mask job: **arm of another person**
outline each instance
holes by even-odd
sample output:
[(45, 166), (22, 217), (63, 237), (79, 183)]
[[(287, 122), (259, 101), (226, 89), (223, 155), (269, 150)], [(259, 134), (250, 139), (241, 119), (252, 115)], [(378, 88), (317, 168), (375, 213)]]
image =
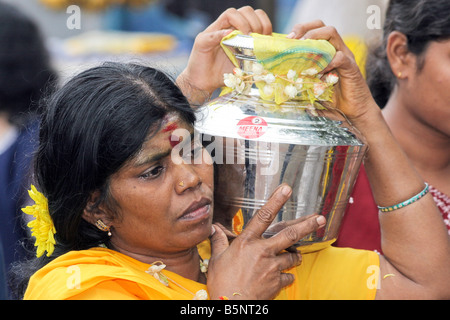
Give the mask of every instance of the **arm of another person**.
[[(380, 284), (376, 298), (381, 299), (450, 299), (450, 278), (448, 274), (450, 263), (450, 241), (441, 217), (431, 195), (428, 194), (419, 200), (400, 209), (379, 214), (382, 237), (382, 248), (385, 256), (380, 256)], [(337, 107), (346, 114), (349, 119), (366, 138), (369, 147), (365, 165), (376, 202), (379, 206), (391, 206), (402, 202), (414, 196), (424, 189), (425, 183), (413, 166), (394, 138), (371, 94), (357, 66), (352, 53), (345, 45), (335, 28), (326, 26), (320, 20), (311, 23), (295, 26), (291, 37), (297, 38), (326, 39), (337, 48), (336, 56), (324, 72), (336, 69), (340, 77), (339, 88), (336, 99)]]

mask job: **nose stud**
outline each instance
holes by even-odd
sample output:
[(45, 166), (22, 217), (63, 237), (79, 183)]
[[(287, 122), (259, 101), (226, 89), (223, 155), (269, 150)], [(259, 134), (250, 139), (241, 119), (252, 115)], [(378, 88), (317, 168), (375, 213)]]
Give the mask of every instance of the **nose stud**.
[(181, 187), (184, 187), (184, 181), (181, 181), (177, 184)]

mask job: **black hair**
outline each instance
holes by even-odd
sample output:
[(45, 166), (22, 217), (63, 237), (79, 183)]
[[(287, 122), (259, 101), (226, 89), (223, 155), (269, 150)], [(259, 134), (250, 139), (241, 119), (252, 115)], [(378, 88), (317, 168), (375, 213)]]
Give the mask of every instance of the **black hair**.
[(43, 256), (33, 262), (16, 266), (12, 273), (16, 286), (15, 290), (19, 297), (24, 293), (28, 279), (36, 270), (55, 258), (69, 251), (88, 249), (103, 244), (108, 245), (109, 239), (108, 235), (83, 219), (82, 214), (94, 192), (99, 192), (99, 197), (91, 211), (102, 202), (114, 212), (114, 200), (109, 192), (109, 178), (123, 166), (125, 162), (138, 153), (148, 136), (159, 128), (165, 115), (174, 112), (178, 114), (182, 120), (190, 124), (195, 123), (195, 114), (186, 98), (170, 77), (156, 69), (136, 64), (113, 63), (109, 62), (81, 73), (69, 81), (46, 101), (42, 116), (39, 139), (39, 146), (35, 161), (35, 179), (40, 190), (47, 198), (49, 211), (56, 229), (55, 239), (56, 243), (55, 250), (50, 258)]
[(396, 78), (392, 72), (387, 57), (386, 50), (387, 40), (391, 32), (396, 31), (403, 33), (407, 38), (408, 51), (417, 56), (417, 68), (419, 72), (422, 69), (424, 61), (423, 56), (427, 49), (430, 42), (446, 40), (450, 38), (450, 0), (391, 0), (388, 5), (381, 44), (370, 50), (367, 58), (366, 67), (367, 82), (374, 98), (378, 105), (382, 108), (386, 105), (396, 81)]
[(38, 103), (49, 82), (55, 82), (57, 77), (51, 66), (49, 54), (43, 40), (37, 25), (28, 17), (21, 12), (16, 8), (8, 4), (0, 2), (0, 110), (7, 113), (10, 122), (16, 124), (24, 124), (27, 120), (29, 115), (38, 110)]

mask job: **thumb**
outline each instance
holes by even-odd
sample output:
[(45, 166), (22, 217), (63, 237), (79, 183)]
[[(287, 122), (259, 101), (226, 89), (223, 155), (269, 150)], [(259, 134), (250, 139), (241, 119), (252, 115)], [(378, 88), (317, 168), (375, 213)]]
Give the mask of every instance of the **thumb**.
[(229, 244), (228, 239), (225, 233), (220, 227), (216, 225), (212, 225), (213, 231), (214, 231), (210, 237), (211, 249), (211, 258), (214, 258), (214, 256), (218, 256), (220, 255), (228, 248)]

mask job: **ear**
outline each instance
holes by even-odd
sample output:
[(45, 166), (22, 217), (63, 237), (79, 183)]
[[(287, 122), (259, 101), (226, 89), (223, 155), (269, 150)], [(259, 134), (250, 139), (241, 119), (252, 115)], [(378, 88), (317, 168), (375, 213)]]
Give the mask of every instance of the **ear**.
[(394, 75), (399, 79), (405, 79), (412, 75), (416, 68), (416, 56), (409, 51), (408, 48), (407, 37), (402, 32), (394, 31), (389, 34), (386, 47), (386, 52), (389, 63), (392, 71)]
[(102, 203), (98, 204), (100, 197), (101, 193), (97, 190), (92, 193), (84, 209), (82, 214), (82, 218), (95, 226), (98, 219), (102, 220), (104, 224), (111, 228), (112, 224), (112, 219), (110, 214), (104, 208)]

